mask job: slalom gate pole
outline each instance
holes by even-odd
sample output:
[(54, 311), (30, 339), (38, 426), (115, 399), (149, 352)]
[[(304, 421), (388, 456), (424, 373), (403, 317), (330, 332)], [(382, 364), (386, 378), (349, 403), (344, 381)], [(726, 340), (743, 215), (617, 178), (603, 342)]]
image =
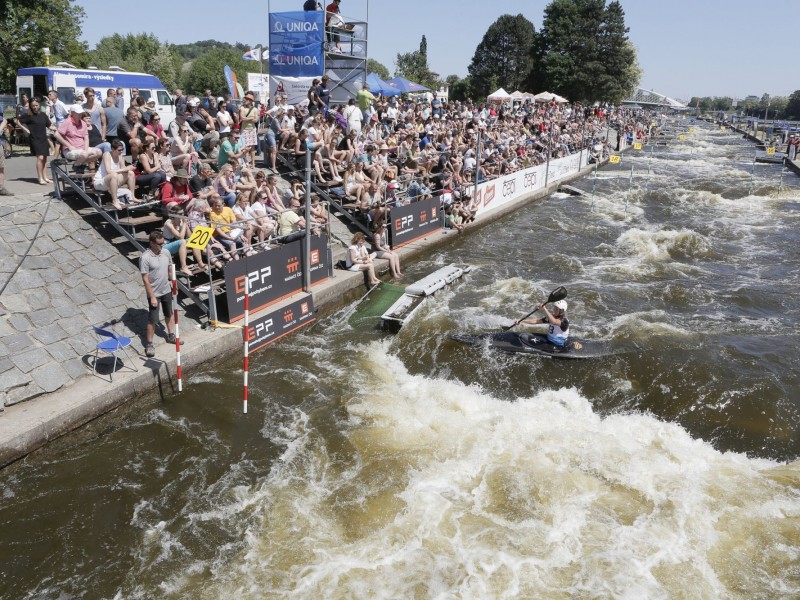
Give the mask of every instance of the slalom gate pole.
[(175, 266), (173, 262), (170, 273), (172, 289), (172, 297), (173, 319), (176, 353), (176, 374), (178, 386), (178, 391), (182, 393), (182, 370), (180, 344), (179, 321), (179, 316), (177, 300), (178, 294), (178, 290)]
[(595, 191), (597, 178), (597, 172), (598, 164), (599, 163), (595, 162), (595, 166), (593, 182), (592, 191), (592, 200), (590, 208), (590, 212), (594, 210), (595, 195)]
[(247, 415), (248, 409), (248, 388), (249, 366), (249, 280), (246, 276), (245, 279), (244, 302), (244, 312), (243, 341), (244, 345), (243, 356), (243, 413)]

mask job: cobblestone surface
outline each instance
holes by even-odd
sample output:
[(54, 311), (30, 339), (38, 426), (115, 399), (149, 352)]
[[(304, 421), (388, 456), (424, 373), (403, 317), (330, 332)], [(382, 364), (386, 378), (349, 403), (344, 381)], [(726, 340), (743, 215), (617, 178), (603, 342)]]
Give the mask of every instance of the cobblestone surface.
[(4, 289), (0, 295), (0, 408), (55, 391), (90, 373), (96, 340), (90, 328), (93, 324), (109, 326), (118, 334), (132, 337), (135, 351), (143, 353), (141, 337), (145, 320), (134, 312), (143, 302), (143, 292), (136, 265), (108, 242), (68, 204), (40, 193), (4, 198), (0, 213), (4, 216), (0, 225), (0, 289)]

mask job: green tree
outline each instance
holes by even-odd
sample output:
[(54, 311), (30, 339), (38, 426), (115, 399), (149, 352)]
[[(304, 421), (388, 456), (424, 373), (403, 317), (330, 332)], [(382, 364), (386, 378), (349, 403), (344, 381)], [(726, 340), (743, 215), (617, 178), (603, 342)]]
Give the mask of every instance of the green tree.
[(180, 71), (176, 68), (175, 53), (165, 44), (161, 44), (155, 54), (149, 62), (147, 71), (155, 76), (166, 86), (168, 90), (174, 90), (178, 85), (178, 75)]
[(16, 72), (19, 68), (43, 65), (45, 59), (41, 48), (48, 47), (51, 52), (51, 62), (65, 60), (80, 66), (85, 66), (81, 59), (85, 60), (86, 46), (77, 41), (81, 34), (81, 26), (85, 17), (85, 11), (72, 0), (49, 0), (45, 2), (33, 2), (29, 0), (0, 0), (0, 83), (0, 90), (11, 91), (15, 89)]
[(183, 73), (182, 80), (182, 88), (186, 93), (202, 94), (205, 89), (210, 89), (216, 94), (224, 92), (228, 89), (224, 74), (224, 68), (227, 64), (236, 74), (239, 82), (245, 90), (247, 86), (246, 73), (251, 72), (258, 72), (258, 63), (251, 61), (243, 61), (241, 49), (227, 48), (216, 48), (208, 51), (192, 62), (188, 70)]
[(371, 58), (367, 60), (367, 64), (366, 68), (368, 73), (374, 73), (380, 78), (384, 80), (390, 78), (390, 73), (387, 67), (378, 61)]
[(472, 80), (469, 76), (462, 79), (455, 75), (449, 75), (445, 81), (448, 86), (449, 99), (453, 101), (457, 100), (464, 101), (472, 97)]
[(638, 83), (641, 73), (636, 63), (636, 51), (627, 38), (628, 29), (624, 22), (624, 13), (619, 2), (613, 1), (606, 7), (605, 0), (554, 0), (546, 7), (538, 44), (535, 53), (539, 70), (531, 79), (541, 86), (574, 100), (619, 102), (632, 92)]
[(800, 90), (796, 90), (788, 97), (787, 104), (784, 110), (784, 114), (787, 119), (800, 120)]
[(427, 62), (427, 41), (423, 34), (419, 49), (415, 51), (404, 54), (397, 53), (395, 68), (395, 76), (400, 76), (425, 86), (432, 89), (438, 88), (438, 82), (436, 77), (429, 68)]
[(479, 97), (485, 97), (497, 88), (490, 88), (492, 77), (496, 78), (496, 83), (505, 88), (509, 92), (526, 87), (526, 82), (533, 66), (533, 56), (532, 51), (536, 36), (534, 25), (521, 14), (515, 15), (502, 15), (489, 27), (475, 51), (468, 69), (470, 77), (475, 87), (474, 94)]

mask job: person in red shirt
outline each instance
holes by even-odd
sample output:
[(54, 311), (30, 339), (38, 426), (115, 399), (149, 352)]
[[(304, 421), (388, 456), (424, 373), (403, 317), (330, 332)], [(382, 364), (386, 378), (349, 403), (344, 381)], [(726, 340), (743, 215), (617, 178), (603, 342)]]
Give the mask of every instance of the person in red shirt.
[[(327, 32), (328, 40), (330, 43), (335, 44), (335, 49), (337, 52), (341, 52), (340, 37), (337, 29), (343, 22), (340, 16), (340, 8), (339, 10), (340, 0), (334, 0), (326, 7), (325, 20), (325, 24)], [(329, 48), (331, 51), (333, 48)]]
[(164, 207), (165, 211), (169, 212), (173, 208), (177, 206), (181, 206), (186, 214), (189, 211), (194, 198), (189, 185), (189, 173), (184, 169), (178, 169), (172, 179), (164, 184), (161, 189), (161, 202)]

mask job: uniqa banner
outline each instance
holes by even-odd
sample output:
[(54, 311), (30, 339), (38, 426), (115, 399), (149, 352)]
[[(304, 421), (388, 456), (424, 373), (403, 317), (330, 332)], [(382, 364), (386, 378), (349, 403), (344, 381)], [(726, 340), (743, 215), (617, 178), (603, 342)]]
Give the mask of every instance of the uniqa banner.
[(324, 11), (292, 11), (294, 12), (270, 13), (269, 20), (270, 74), (274, 76), (297, 77), (317, 77), (322, 75), (324, 64), (323, 53), (324, 33)]

